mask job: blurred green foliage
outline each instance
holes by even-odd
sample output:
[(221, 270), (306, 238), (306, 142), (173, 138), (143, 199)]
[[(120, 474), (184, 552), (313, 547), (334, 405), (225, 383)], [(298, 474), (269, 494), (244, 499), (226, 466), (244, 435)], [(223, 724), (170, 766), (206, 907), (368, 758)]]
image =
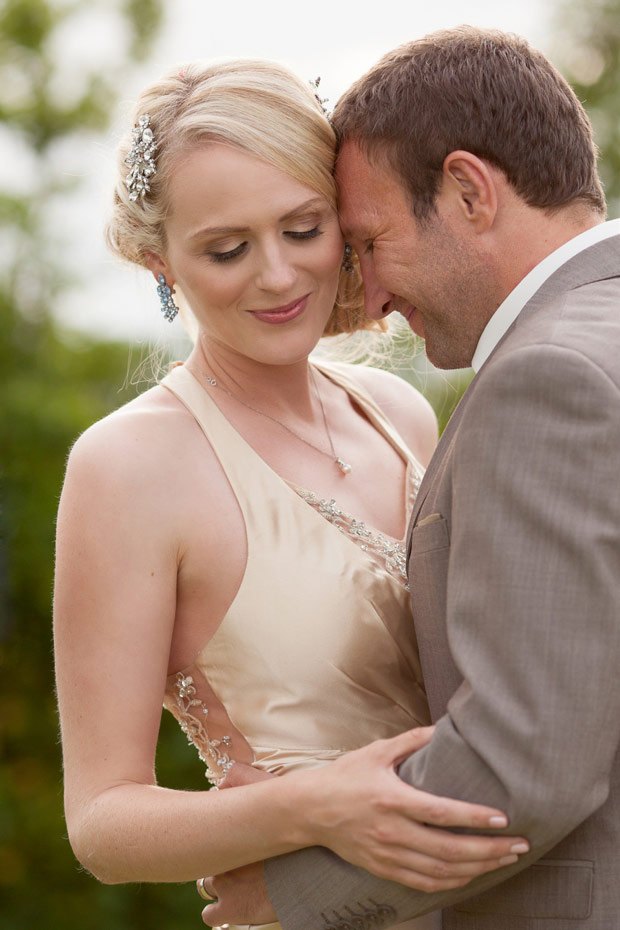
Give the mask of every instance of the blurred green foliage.
[[(104, 129), (119, 83), (127, 72), (128, 61), (121, 61), (113, 76), (83, 74), (83, 86), (65, 102), (52, 85), (56, 69), (53, 45), (55, 30), (68, 18), (97, 4), (49, 2), (42, 0), (6, 0), (0, 3), (0, 123), (33, 162), (30, 187), (24, 192), (0, 190), (0, 264), (0, 369), (3, 373), (0, 412), (0, 459), (3, 473), (0, 500), (0, 922), (4, 930), (29, 930), (42, 924), (50, 930), (137, 930), (146, 926), (180, 930), (200, 923), (200, 905), (193, 886), (103, 886), (82, 872), (67, 842), (62, 806), (62, 774), (52, 666), (51, 605), (55, 517), (68, 448), (80, 432), (136, 392), (124, 386), (133, 363), (128, 345), (95, 342), (60, 330), (50, 315), (50, 307), (67, 282), (57, 263), (44, 218), (51, 198), (65, 186), (50, 168), (49, 149), (86, 129)], [(162, 784), (204, 790), (203, 767), (171, 717), (163, 722), (158, 774)], [(117, 15), (130, 58), (135, 61), (147, 54), (162, 17), (160, 0), (131, 0), (117, 5), (100, 3), (101, 11)]]
[(595, 138), (600, 150), (600, 170), (606, 193), (611, 218), (620, 216), (620, 0), (564, 0), (558, 8), (554, 59), (586, 108), (593, 126)]
[[(58, 265), (44, 213), (52, 197), (68, 184), (51, 171), (49, 153), (55, 143), (106, 125), (118, 88), (131, 63), (146, 57), (161, 23), (163, 0), (66, 0), (0, 0), (0, 124), (34, 161), (33, 182), (26, 191), (0, 190), (0, 334), (0, 368), (3, 378), (0, 412), (0, 457), (3, 481), (0, 495), (0, 914), (4, 930), (29, 930), (43, 923), (48, 930), (141, 930), (145, 927), (178, 930), (200, 925), (200, 904), (192, 886), (103, 886), (85, 874), (74, 860), (66, 836), (62, 810), (61, 762), (53, 682), (50, 609), (51, 601), (55, 515), (68, 447), (82, 430), (135, 393), (124, 384), (133, 365), (128, 345), (96, 342), (58, 329), (49, 310), (67, 282)], [(565, 39), (558, 59), (591, 113), (602, 152), (602, 170), (616, 216), (620, 194), (620, 0), (569, 0), (570, 20), (563, 27)], [(82, 86), (66, 100), (53, 89), (58, 60), (52, 43), (56, 32), (68, 19), (94, 7), (119, 17), (125, 44), (117, 68), (83, 74)], [(202, 767), (173, 720), (165, 714), (158, 756), (159, 783), (197, 790), (205, 788)], [(407, 343), (390, 364), (429, 395), (443, 426), (471, 376), (469, 370), (448, 375), (430, 370), (419, 360), (413, 375), (403, 360), (411, 350)]]

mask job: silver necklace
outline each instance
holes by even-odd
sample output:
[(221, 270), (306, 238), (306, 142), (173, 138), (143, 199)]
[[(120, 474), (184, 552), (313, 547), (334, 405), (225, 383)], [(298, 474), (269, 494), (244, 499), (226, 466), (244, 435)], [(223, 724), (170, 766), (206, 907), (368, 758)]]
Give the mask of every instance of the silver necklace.
[(336, 454), (325, 410), (312, 367), (310, 372), (314, 388), (321, 408), (323, 421), (330, 446), (330, 452), (326, 451), (303, 437), (276, 417), (259, 409), (245, 401), (226, 388), (219, 384), (217, 380), (196, 366), (192, 366), (203, 376), (209, 385), (217, 388), (242, 405), (279, 425), (296, 438), (319, 453), (331, 458), (344, 476), (351, 472), (352, 466), (344, 461), (341, 457)]

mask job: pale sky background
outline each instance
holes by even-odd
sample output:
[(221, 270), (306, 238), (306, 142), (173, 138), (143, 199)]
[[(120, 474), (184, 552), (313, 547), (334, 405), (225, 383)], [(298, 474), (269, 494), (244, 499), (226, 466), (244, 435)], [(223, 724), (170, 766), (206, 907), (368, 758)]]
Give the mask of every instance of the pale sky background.
[[(134, 72), (123, 93), (111, 131), (102, 139), (90, 139), (80, 146), (62, 149), (55, 153), (63, 172), (83, 178), (80, 196), (60, 200), (53, 221), (70, 269), (78, 272), (83, 282), (66, 294), (56, 312), (60, 320), (75, 328), (106, 336), (126, 338), (142, 343), (161, 336), (173, 336), (181, 325), (178, 320), (171, 326), (160, 319), (154, 282), (147, 272), (125, 266), (107, 253), (103, 240), (102, 231), (110, 199), (115, 140), (126, 127), (126, 112), (142, 86), (179, 61), (198, 58), (257, 57), (280, 60), (307, 79), (321, 76), (321, 96), (329, 98), (329, 108), (353, 80), (369, 68), (382, 54), (401, 43), (440, 28), (466, 23), (521, 33), (536, 46), (550, 53), (555, 0), (524, 0), (500, 3), (495, 0), (471, 0), (467, 4), (453, 0), (359, 0), (355, 4), (326, 0), (227, 0), (167, 0), (164, 26), (150, 60)], [(109, 6), (95, 3), (78, 21), (58, 34), (58, 53), (64, 64), (64, 92), (70, 92), (71, 83), (85, 68), (113, 68), (119, 41), (119, 29)]]

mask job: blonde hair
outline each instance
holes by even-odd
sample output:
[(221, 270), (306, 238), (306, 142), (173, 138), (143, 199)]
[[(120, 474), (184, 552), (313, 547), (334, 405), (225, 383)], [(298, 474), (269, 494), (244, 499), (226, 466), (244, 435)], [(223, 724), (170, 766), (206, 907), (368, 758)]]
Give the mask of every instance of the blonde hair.
[[(170, 209), (168, 196), (171, 168), (180, 154), (206, 141), (219, 141), (252, 154), (320, 194), (336, 209), (337, 201), (333, 172), (336, 142), (334, 133), (311, 86), (279, 63), (244, 59), (215, 64), (196, 62), (178, 67), (144, 90), (136, 104), (133, 123), (142, 115), (148, 113), (157, 148), (155, 158), (157, 172), (150, 180), (150, 190), (145, 197), (131, 202), (125, 180), (128, 170), (125, 161), (132, 144), (130, 129), (119, 145), (117, 182), (115, 187), (113, 212), (106, 229), (107, 242), (114, 252), (127, 261), (146, 267), (147, 252), (162, 255), (166, 252), (165, 221)], [(324, 332), (325, 336), (381, 328), (366, 316), (363, 309), (361, 278), (357, 266), (353, 274), (342, 271), (335, 305)]]

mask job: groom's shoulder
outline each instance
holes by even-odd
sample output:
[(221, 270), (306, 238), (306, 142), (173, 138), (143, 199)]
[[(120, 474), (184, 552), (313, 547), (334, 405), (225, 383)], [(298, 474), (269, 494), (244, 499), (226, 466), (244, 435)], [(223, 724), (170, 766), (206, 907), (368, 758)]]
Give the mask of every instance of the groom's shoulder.
[(530, 326), (525, 326), (520, 346), (554, 353), (566, 353), (567, 361), (574, 352), (576, 364), (580, 359), (609, 373), (615, 382), (619, 375), (617, 361), (620, 351), (620, 273), (618, 277), (596, 281), (568, 290), (557, 297), (533, 316)]
[(493, 369), (497, 376), (501, 370), (514, 369), (515, 364), (525, 369), (531, 361), (540, 378), (544, 380), (547, 364), (561, 365), (563, 361), (569, 370), (577, 368), (582, 364), (594, 365), (610, 375), (615, 382), (619, 379), (617, 360), (620, 353), (620, 276), (588, 283), (565, 291), (538, 305), (533, 312), (524, 311), (482, 370), (490, 374)]

